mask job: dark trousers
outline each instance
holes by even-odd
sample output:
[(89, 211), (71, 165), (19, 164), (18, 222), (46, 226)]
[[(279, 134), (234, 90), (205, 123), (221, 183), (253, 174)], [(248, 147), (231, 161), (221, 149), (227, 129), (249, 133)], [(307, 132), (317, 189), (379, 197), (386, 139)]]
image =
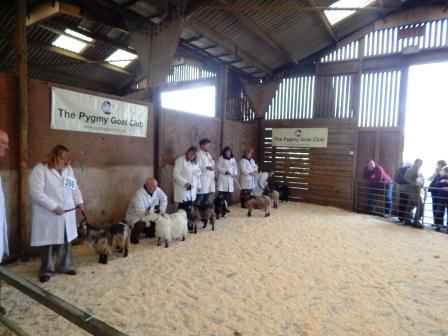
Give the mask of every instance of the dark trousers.
[(240, 196), (241, 207), (244, 208), (245, 208), (245, 206), (244, 204), (246, 199), (251, 195), (252, 189), (241, 189)]
[(399, 195), (399, 208), (398, 217), (400, 221), (403, 221), (405, 219), (405, 215), (407, 206), (408, 198), (408, 194), (404, 192), (400, 192)]
[[(75, 270), (75, 266), (72, 260), (71, 255), (71, 243), (67, 242), (66, 237), (64, 238), (64, 244), (58, 245), (51, 245), (41, 246), (40, 249), (41, 266), (39, 272), (39, 276), (52, 276), (53, 272), (64, 273), (70, 271)], [(53, 251), (57, 251), (57, 262), (55, 266), (53, 258)]]
[(443, 226), (444, 218), (446, 210), (447, 212), (448, 206), (448, 200), (441, 198), (437, 196), (432, 196), (433, 202), (433, 206), (434, 224), (438, 225), (439, 226)]
[(408, 200), (405, 213), (405, 217), (404, 218), (406, 222), (411, 222), (412, 218), (412, 212), (415, 207), (416, 211), (413, 220), (414, 223), (418, 222), (422, 218), (424, 207), (420, 194), (420, 191), (415, 190), (417, 191), (410, 191), (407, 193), (408, 197)]
[(393, 183), (387, 183), (382, 185), (369, 186), (367, 194), (367, 205), (368, 211), (373, 212), (374, 210), (376, 201), (381, 197), (384, 201), (384, 214), (390, 215), (392, 206), (392, 199)]
[(203, 206), (207, 204), (208, 204), (209, 198), (210, 193), (205, 193), (207, 194), (197, 194), (196, 196), (195, 205), (199, 206)]

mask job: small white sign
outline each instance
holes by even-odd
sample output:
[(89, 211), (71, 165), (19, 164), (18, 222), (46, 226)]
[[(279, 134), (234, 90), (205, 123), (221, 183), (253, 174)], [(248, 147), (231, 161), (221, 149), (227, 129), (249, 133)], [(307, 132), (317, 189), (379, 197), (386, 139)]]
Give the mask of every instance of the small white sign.
[(326, 148), (328, 139), (328, 128), (272, 128), (272, 145), (276, 147), (309, 147)]
[(139, 105), (103, 97), (52, 87), (51, 122), (51, 128), (55, 129), (75, 131), (119, 135), (139, 137), (146, 137), (147, 131), (148, 107), (143, 105)]

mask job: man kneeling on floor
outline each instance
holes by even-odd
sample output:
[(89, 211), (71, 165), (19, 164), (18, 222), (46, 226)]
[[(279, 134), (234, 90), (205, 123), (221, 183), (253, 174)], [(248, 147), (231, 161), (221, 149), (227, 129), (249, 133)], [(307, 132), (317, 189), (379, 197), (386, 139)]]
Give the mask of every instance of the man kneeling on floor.
[(167, 195), (158, 187), (158, 183), (156, 179), (150, 176), (146, 181), (142, 187), (140, 187), (134, 195), (128, 207), (125, 218), (127, 223), (131, 226), (132, 230), (131, 237), (131, 242), (135, 244), (139, 243), (139, 237), (142, 232), (146, 234), (147, 237), (154, 237), (155, 233), (155, 224), (151, 224), (148, 228), (139, 220), (150, 211), (159, 212), (163, 215), (165, 213), (168, 203)]

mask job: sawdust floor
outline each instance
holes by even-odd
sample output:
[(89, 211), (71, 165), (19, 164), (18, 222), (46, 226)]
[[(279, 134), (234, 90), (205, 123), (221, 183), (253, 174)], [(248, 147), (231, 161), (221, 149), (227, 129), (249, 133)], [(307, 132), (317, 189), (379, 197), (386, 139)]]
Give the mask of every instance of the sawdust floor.
[[(78, 276), (55, 275), (43, 288), (101, 319), (129, 335), (380, 335), (448, 335), (448, 235), (414, 229), (364, 215), (360, 215), (333, 208), (306, 204), (290, 203), (280, 205), (279, 210), (273, 210), (271, 218), (264, 218), (261, 212), (255, 210), (253, 218), (246, 218), (244, 210), (234, 206), (230, 217), (217, 222), (215, 233), (208, 228), (188, 237), (185, 242), (175, 241), (168, 249), (157, 247), (154, 240), (143, 239), (139, 245), (132, 245), (129, 257), (124, 259), (118, 254), (113, 256), (108, 265), (96, 264), (97, 258), (88, 246), (75, 246), (74, 252)], [(17, 322), (32, 335), (88, 335), (69, 322), (5, 284), (2, 290), (3, 304), (7, 311), (7, 316)], [(38, 260), (10, 265), (7, 268), (37, 284)], [(0, 329), (0, 334), (10, 334), (4, 329)]]

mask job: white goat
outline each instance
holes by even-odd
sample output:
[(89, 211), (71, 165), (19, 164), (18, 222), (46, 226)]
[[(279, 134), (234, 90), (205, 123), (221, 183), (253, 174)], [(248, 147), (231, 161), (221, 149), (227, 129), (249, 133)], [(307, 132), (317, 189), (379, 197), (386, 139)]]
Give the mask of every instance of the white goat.
[(183, 242), (187, 236), (188, 230), (188, 221), (186, 211), (181, 209), (176, 212), (172, 214), (164, 214), (163, 216), (155, 213), (151, 213), (142, 218), (142, 221), (148, 221), (146, 222), (154, 221), (156, 224), (155, 231), (155, 235), (158, 240), (157, 246), (161, 246), (161, 240), (165, 240), (165, 248), (169, 247), (169, 242), (174, 239), (182, 239)]

